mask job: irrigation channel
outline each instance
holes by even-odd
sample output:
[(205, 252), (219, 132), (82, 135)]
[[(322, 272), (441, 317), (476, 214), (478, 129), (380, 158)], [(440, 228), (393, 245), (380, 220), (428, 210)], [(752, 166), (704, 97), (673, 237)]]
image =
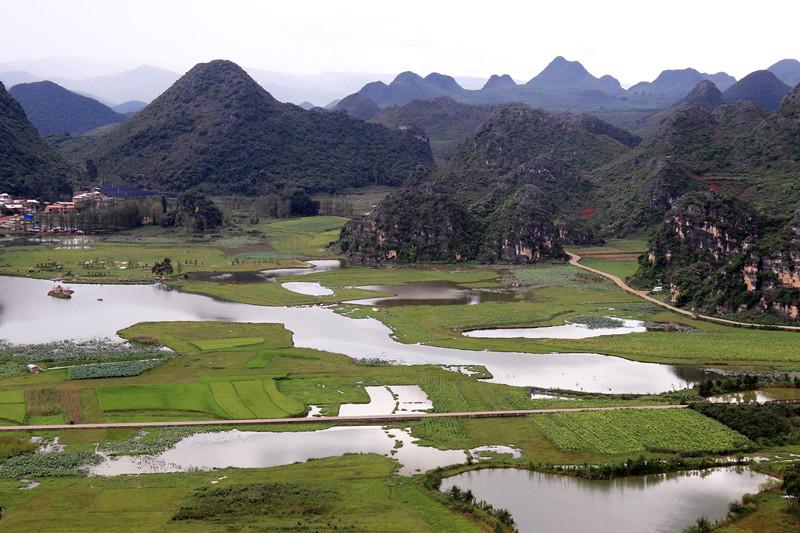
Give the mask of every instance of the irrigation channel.
[(627, 292), (659, 306), (674, 312), (697, 319), (701, 319), (726, 325), (756, 329), (774, 329), (800, 332), (800, 326), (779, 325), (769, 324), (761, 324), (737, 321), (708, 315), (700, 314), (673, 306), (668, 303), (651, 296), (645, 291), (635, 289), (628, 285), (618, 276), (584, 265), (580, 263), (581, 256), (571, 252), (566, 252), (569, 257), (569, 264), (589, 272), (599, 275), (608, 279)]

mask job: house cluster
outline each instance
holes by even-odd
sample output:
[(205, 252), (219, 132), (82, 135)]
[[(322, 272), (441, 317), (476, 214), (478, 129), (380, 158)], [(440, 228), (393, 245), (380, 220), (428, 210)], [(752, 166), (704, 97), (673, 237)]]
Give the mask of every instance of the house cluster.
[(32, 220), (35, 213), (41, 209), (41, 202), (35, 199), (21, 198), (16, 198), (10, 194), (6, 193), (0, 193), (0, 229), (15, 229), (26, 220)]
[(37, 199), (15, 198), (7, 193), (0, 193), (0, 208), (5, 212), (13, 212), (22, 214), (27, 213), (32, 213), (40, 209), (41, 204)]
[(152, 192), (126, 185), (109, 182), (103, 182), (99, 186), (74, 194), (71, 201), (60, 201), (43, 203), (36, 199), (16, 198), (7, 193), (0, 193), (0, 228), (23, 231), (33, 225), (37, 214), (42, 213), (49, 215), (65, 215), (77, 212), (88, 207), (107, 208), (124, 199), (151, 197)]

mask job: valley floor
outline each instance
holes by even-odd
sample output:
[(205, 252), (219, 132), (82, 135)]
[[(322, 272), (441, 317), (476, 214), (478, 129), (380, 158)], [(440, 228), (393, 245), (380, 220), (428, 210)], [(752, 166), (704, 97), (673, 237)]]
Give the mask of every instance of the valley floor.
[[(148, 264), (170, 255), (181, 269), (168, 284), (177, 289), (226, 301), (269, 306), (330, 305), (349, 318), (371, 317), (390, 327), (397, 341), (468, 350), (531, 353), (598, 353), (651, 363), (711, 366), (730, 372), (763, 372), (779, 390), (790, 390), (792, 373), (800, 371), (800, 343), (795, 332), (738, 328), (672, 313), (623, 290), (603, 277), (572, 265), (546, 264), (529, 267), (429, 265), (412, 268), (344, 268), (283, 277), (277, 282), (227, 281), (194, 275), (205, 272), (249, 272), (282, 266), (305, 266), (303, 260), (325, 257), (343, 219), (320, 217), (257, 223), (249, 234), (220, 236), (198, 243), (148, 229), (100, 241), (6, 247), (0, 254), (0, 273), (45, 278), (72, 270), (76, 281), (141, 282), (152, 279)], [(532, 409), (661, 406), (700, 401), (696, 388), (654, 394), (623, 394), (550, 391), (531, 397), (531, 388), (488, 382), (492, 375), (478, 364), (453, 369), (433, 364), (401, 365), (296, 346), (292, 332), (281, 324), (235, 323), (210, 319), (197, 322), (144, 322), (120, 330), (121, 337), (150, 346), (166, 345), (173, 351), (114, 359), (108, 354), (86, 352), (64, 360), (36, 360), (45, 371), (33, 375), (21, 369), (12, 346), (0, 346), (0, 419), (7, 425), (34, 425), (288, 418), (310, 413), (337, 416), (342, 405), (370, 403), (366, 387), (417, 385), (438, 413)], [(52, 429), (41, 428), (0, 434), (0, 486), (1, 524), (19, 531), (56, 530), (221, 530), (230, 528), (324, 530), (486, 531), (507, 526), (485, 509), (465, 505), (434, 489), (430, 474), (399, 475), (398, 453), (345, 455), (265, 468), (244, 468), (108, 477), (80, 475), (83, 462), (97, 449), (118, 453), (157, 454), (199, 431), (215, 432), (215, 428), (132, 428)], [(490, 451), (466, 465), (445, 466), (445, 475), (476, 467), (514, 467), (550, 471), (557, 465), (618, 465), (640, 457), (672, 469), (706, 467), (740, 457), (767, 457), (752, 468), (778, 474), (795, 460), (796, 444), (769, 447), (691, 408), (540, 413), (510, 418), (433, 417), (384, 423), (386, 431), (407, 431), (415, 446), (454, 451), (501, 445), (516, 453)], [(466, 337), (463, 332), (490, 328), (560, 326), (576, 321), (602, 324), (610, 318), (641, 321), (648, 331), (577, 339), (489, 338)], [(723, 531), (793, 531), (800, 523), (775, 491), (765, 491), (748, 503), (751, 511), (720, 526)], [(581, 263), (617, 276), (627, 275), (638, 242), (613, 243), (604, 254), (588, 254)], [(391, 296), (394, 286), (439, 287), (461, 303), (430, 300), (356, 305), (351, 300)], [(238, 427), (242, 431), (318, 432), (330, 428), (333, 421), (309, 419), (308, 425)], [(50, 465), (36, 462), (29, 439), (32, 434), (63, 448)], [(284, 282), (314, 282), (334, 293), (323, 297), (295, 292), (283, 287)], [(91, 366), (92, 379), (78, 379), (70, 367)], [(156, 357), (157, 365), (136, 366)], [(412, 446), (399, 439), (394, 447)]]

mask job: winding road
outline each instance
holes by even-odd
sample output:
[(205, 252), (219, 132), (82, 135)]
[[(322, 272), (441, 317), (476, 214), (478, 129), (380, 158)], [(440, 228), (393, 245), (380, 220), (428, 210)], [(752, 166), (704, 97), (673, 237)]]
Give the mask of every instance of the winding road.
[(352, 416), (333, 416), (289, 418), (218, 420), (133, 422), (97, 423), (42, 425), (26, 425), (0, 426), (0, 432), (19, 431), (33, 431), (79, 429), (113, 429), (159, 427), (224, 426), (268, 425), (322, 423), (341, 424), (351, 424), (392, 423), (400, 421), (413, 421), (431, 418), (483, 418), (516, 417), (538, 414), (547, 414), (569, 412), (609, 411), (622, 410), (661, 410), (686, 408), (686, 405), (654, 405), (652, 406), (624, 406), (602, 407), (535, 409), (521, 410), (489, 411), (438, 413), (421, 412), (384, 415)]
[(584, 265), (580, 263), (581, 256), (571, 252), (567, 251), (569, 258), (569, 264), (584, 270), (601, 276), (610, 280), (623, 290), (647, 301), (676, 313), (688, 316), (694, 319), (698, 319), (732, 326), (756, 329), (800, 331), (800, 326), (757, 324), (726, 319), (707, 315), (699, 314), (673, 306), (652, 296), (646, 291), (636, 290), (625, 283), (622, 279), (615, 275)]

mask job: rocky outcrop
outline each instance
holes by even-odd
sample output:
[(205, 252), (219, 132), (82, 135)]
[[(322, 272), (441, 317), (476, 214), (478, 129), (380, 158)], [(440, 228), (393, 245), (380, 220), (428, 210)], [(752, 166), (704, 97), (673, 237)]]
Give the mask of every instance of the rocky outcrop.
[(565, 259), (561, 244), (566, 233), (564, 229), (555, 225), (541, 203), (541, 192), (534, 187), (528, 187), (518, 191), (495, 208), (484, 213), (474, 213), (467, 209), (466, 204), (447, 193), (434, 191), (429, 188), (410, 188), (388, 195), (370, 214), (352, 219), (341, 232), (339, 244), (343, 253), (355, 262), (378, 263), (389, 261), (404, 262), (470, 261), (517, 263), (531, 263), (546, 259)]
[(773, 314), (789, 321), (800, 320), (800, 213), (790, 221), (768, 218), (760, 215), (747, 204), (733, 198), (706, 193), (684, 195), (667, 215), (657, 234), (651, 239), (647, 253), (640, 258), (640, 266), (634, 281), (641, 286), (667, 285), (674, 304), (719, 314)]
[(480, 227), (474, 216), (460, 203), (447, 194), (421, 189), (405, 189), (388, 195), (370, 214), (354, 218), (342, 229), (339, 242), (342, 252), (352, 260), (366, 263), (390, 261), (407, 262), (463, 261), (475, 259), (478, 254)]
[(561, 246), (562, 234), (549, 217), (547, 211), (542, 208), (541, 193), (537, 188), (529, 186), (520, 190), (500, 206), (488, 219), (485, 233), (482, 257), (485, 261), (492, 262), (528, 263), (546, 259), (564, 259), (566, 255)]

